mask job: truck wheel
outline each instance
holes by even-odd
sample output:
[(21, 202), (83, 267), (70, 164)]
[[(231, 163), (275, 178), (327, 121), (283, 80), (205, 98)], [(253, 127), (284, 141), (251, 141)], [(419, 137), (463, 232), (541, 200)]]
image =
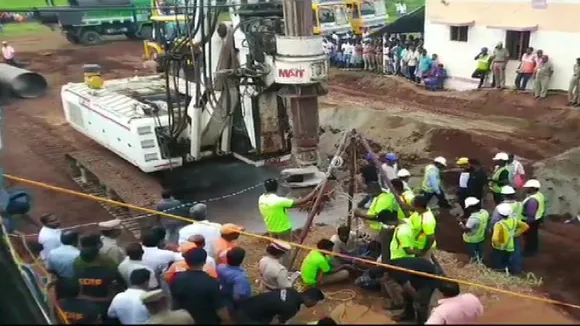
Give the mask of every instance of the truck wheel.
[(80, 43), (80, 39), (76, 36), (69, 33), (66, 33), (65, 36), (68, 41), (72, 44), (78, 44)]
[(84, 45), (90, 46), (97, 45), (102, 43), (102, 39), (101, 35), (97, 32), (93, 30), (86, 30), (81, 33), (80, 40), (80, 42)]

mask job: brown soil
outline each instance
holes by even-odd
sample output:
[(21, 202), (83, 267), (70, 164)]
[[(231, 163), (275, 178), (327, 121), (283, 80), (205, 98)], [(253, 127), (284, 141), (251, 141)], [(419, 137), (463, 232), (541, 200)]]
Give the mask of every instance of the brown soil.
[[(580, 144), (580, 130), (576, 127), (580, 119), (580, 113), (563, 108), (565, 101), (562, 97), (552, 97), (539, 104), (525, 95), (484, 91), (475, 93), (427, 93), (397, 79), (372, 77), (362, 74), (332, 73), (329, 96), (324, 101), (335, 101), (337, 107), (352, 103), (380, 110), (388, 106), (397, 106), (402, 122), (406, 116), (432, 114), (416, 125), (422, 129), (397, 138), (398, 144), (390, 144), (387, 140), (368, 136), (387, 148), (414, 147), (416, 162), (426, 158), (425, 149), (435, 154), (444, 154), (450, 159), (463, 155), (480, 156), (485, 162), (498, 149), (513, 151), (531, 162), (557, 153)], [(142, 46), (140, 42), (117, 42), (97, 47), (84, 48), (70, 45), (57, 33), (12, 40), (13, 44), (20, 52), (21, 60), (31, 63), (29, 68), (44, 75), (51, 86), (46, 96), (32, 100), (15, 100), (4, 108), (4, 153), (2, 163), (6, 173), (77, 190), (77, 186), (68, 175), (64, 154), (83, 150), (110, 155), (105, 149), (68, 127), (62, 113), (59, 93), (62, 83), (82, 80), (82, 64), (101, 64), (105, 69), (105, 78), (130, 77), (136, 72), (146, 74), (141, 62)], [(526, 260), (526, 268), (538, 275), (543, 276), (546, 283), (544, 290), (552, 296), (561, 298), (573, 303), (580, 303), (580, 282), (574, 275), (575, 269), (580, 263), (575, 244), (570, 240), (575, 238), (564, 228), (553, 228), (549, 223), (542, 233), (542, 252), (537, 258)], [(65, 226), (108, 219), (110, 215), (96, 203), (62, 194), (27, 187), (35, 197), (34, 216), (51, 211), (60, 216)], [(524, 320), (535, 323), (565, 323), (570, 321), (548, 306), (510, 297), (502, 297), (498, 304), (487, 309), (484, 322), (493, 323), (516, 323)], [(444, 249), (462, 253), (463, 247), (453, 220), (442, 218), (440, 222), (440, 244)], [(428, 126), (433, 116), (460, 123), (446, 126), (444, 121), (436, 128)], [(327, 314), (331, 306), (322, 306), (312, 315), (305, 316), (304, 321)], [(371, 301), (380, 307), (381, 301), (359, 291), (356, 300)], [(416, 145), (425, 134), (429, 134), (429, 143)], [(254, 263), (260, 253), (251, 254)], [(377, 125), (376, 134), (380, 134), (381, 125)], [(255, 251), (261, 251), (262, 245), (256, 245)], [(143, 189), (134, 189), (137, 194), (147, 190)], [(485, 128), (479, 126), (481, 121), (487, 124)], [(31, 227), (24, 232), (36, 232)], [(516, 128), (516, 133), (510, 132), (510, 128)], [(116, 164), (125, 164), (121, 159)], [(397, 128), (394, 124), (386, 128)], [(501, 131), (493, 132), (496, 127)]]

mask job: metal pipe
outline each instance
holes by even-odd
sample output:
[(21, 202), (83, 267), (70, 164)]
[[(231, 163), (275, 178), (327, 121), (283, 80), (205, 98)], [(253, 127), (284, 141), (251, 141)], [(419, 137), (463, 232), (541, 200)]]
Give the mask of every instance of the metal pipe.
[(0, 64), (0, 86), (3, 85), (7, 88), (14, 94), (22, 98), (36, 98), (44, 94), (48, 86), (46, 79), (39, 74), (31, 71), (19, 68), (6, 64)]
[[(302, 229), (301, 236), (300, 234), (299, 244), (303, 244), (307, 236), (314, 219), (315, 215), (317, 214), (320, 203), (324, 194), (323, 193), (330, 177), (335, 166), (331, 163), (327, 170), (325, 179), (322, 182), (317, 188), (319, 191), (316, 197), (313, 205), (309, 213), (306, 221)], [(334, 157), (338, 157), (342, 155), (344, 151), (347, 144), (349, 143), (351, 132), (345, 133), (340, 142)], [(296, 259), (298, 252), (301, 249), (297, 248), (293, 252), (290, 263), (287, 267), (290, 270)]]

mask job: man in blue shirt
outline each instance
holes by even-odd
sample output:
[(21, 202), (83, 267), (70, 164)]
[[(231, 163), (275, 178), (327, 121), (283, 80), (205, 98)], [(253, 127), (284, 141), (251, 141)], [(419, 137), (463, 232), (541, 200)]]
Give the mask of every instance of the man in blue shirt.
[(74, 262), (80, 253), (79, 249), (77, 248), (79, 243), (79, 234), (75, 231), (66, 231), (61, 234), (60, 240), (62, 245), (49, 252), (47, 260), (47, 269), (52, 273), (58, 276), (58, 278), (64, 278), (71, 279), (74, 275)]
[(440, 208), (451, 208), (451, 206), (448, 202), (445, 196), (441, 183), (440, 171), (447, 166), (445, 158), (441, 157), (436, 157), (433, 161), (433, 163), (426, 166), (422, 183), (422, 191), (426, 197), (428, 201), (433, 197), (436, 196), (438, 200), (438, 204)]
[(245, 271), (240, 267), (245, 257), (245, 250), (240, 247), (233, 247), (226, 253), (227, 264), (222, 264), (218, 265), (217, 270), (222, 291), (225, 297), (231, 305), (231, 307), (235, 307), (237, 301), (251, 297), (252, 293), (251, 284)]

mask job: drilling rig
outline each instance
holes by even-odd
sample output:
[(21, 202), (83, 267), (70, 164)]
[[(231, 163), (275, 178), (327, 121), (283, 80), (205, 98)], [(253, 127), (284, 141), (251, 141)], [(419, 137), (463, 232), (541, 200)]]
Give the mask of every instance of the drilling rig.
[[(104, 68), (88, 64), (85, 68), (85, 81), (81, 83), (68, 83), (61, 88), (61, 97), (66, 119), (73, 128), (99, 143), (146, 173), (174, 168), (212, 156), (232, 155), (241, 160), (257, 166), (291, 159), (291, 153), (299, 167), (316, 166), (319, 160), (318, 150), (318, 108), (317, 97), (326, 93), (321, 84), (328, 78), (328, 59), (322, 51), (322, 36), (313, 36), (312, 4), (310, 0), (286, 0), (282, 3), (233, 0), (228, 4), (202, 0), (186, 1), (164, 9), (167, 15), (176, 16), (171, 20), (174, 33), (166, 34), (162, 24), (154, 28), (152, 35), (164, 48), (163, 54), (157, 57), (160, 74), (105, 81), (99, 72)], [(228, 10), (232, 21), (220, 21), (220, 14)]]

